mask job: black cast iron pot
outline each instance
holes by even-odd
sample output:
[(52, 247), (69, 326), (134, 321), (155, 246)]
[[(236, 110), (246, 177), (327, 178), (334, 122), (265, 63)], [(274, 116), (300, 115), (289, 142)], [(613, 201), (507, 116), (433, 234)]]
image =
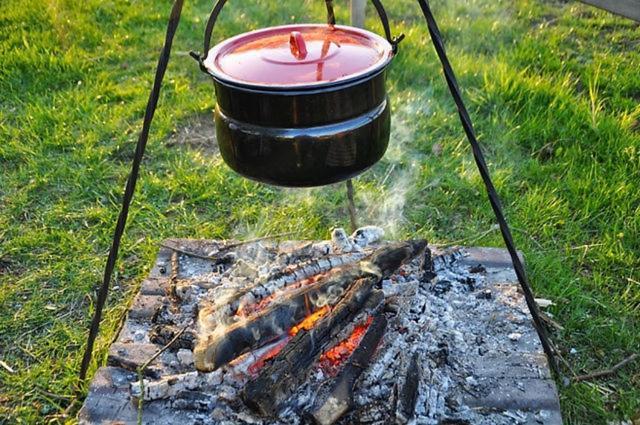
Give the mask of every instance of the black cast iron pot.
[(217, 139), (223, 159), (233, 170), (250, 179), (281, 186), (298, 187), (319, 186), (342, 181), (360, 174), (381, 159), (387, 149), (390, 133), (390, 107), (385, 88), (385, 72), (396, 52), (398, 40), (391, 38), (386, 17), (379, 1), (374, 1), (383, 21), (387, 39), (359, 28), (322, 24), (293, 25), (268, 28), (239, 35), (224, 41), (208, 51), (207, 44), (221, 6), (212, 14), (205, 37), (206, 58), (200, 58), (201, 68), (213, 78), (217, 102), (215, 113)]

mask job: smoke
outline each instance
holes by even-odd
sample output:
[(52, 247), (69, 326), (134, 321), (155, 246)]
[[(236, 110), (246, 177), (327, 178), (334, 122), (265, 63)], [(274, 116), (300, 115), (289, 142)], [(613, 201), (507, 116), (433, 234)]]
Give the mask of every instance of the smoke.
[[(431, 113), (431, 92), (427, 90), (398, 92), (394, 95), (391, 134), (388, 149), (383, 159), (376, 166), (354, 181), (357, 209), (357, 220), (359, 225), (374, 225), (384, 228), (386, 237), (392, 239), (400, 237), (406, 228), (405, 209), (408, 198), (417, 181), (425, 156), (416, 149), (420, 143), (424, 143), (418, 130), (420, 119)], [(313, 237), (308, 232), (309, 224), (327, 221), (336, 226), (345, 226), (348, 220), (345, 192), (345, 185), (341, 184), (316, 188), (300, 189), (272, 188), (276, 193), (276, 200), (269, 208), (269, 212), (264, 211), (254, 220), (241, 222), (235, 227), (234, 236), (239, 239), (249, 239), (268, 234), (276, 234), (284, 231), (299, 231), (299, 238)]]
[(378, 167), (383, 167), (384, 173), (374, 184), (358, 192), (358, 199), (364, 203), (366, 209), (364, 213), (368, 223), (380, 226), (385, 229), (387, 235), (391, 238), (399, 237), (406, 223), (405, 214), (405, 209), (408, 197), (417, 180), (424, 157), (415, 147), (421, 142), (416, 121), (430, 112), (430, 92), (408, 92), (403, 96), (397, 96), (398, 104), (392, 115), (392, 128), (389, 147), (384, 159)]

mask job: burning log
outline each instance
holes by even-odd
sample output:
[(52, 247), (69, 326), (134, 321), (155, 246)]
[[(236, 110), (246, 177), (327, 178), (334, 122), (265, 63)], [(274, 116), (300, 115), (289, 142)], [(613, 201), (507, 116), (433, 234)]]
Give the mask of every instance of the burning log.
[(247, 383), (242, 394), (243, 399), (249, 408), (263, 415), (269, 416), (274, 414), (279, 406), (304, 380), (310, 368), (346, 325), (350, 323), (360, 311), (364, 311), (367, 315), (374, 314), (382, 309), (384, 297), (382, 291), (372, 290), (375, 278), (364, 278), (354, 283), (345, 296), (336, 306), (331, 314), (321, 319), (310, 331), (298, 333), (271, 362), (263, 368), (257, 378)]
[(334, 381), (332, 390), (322, 404), (314, 410), (310, 415), (314, 422), (320, 425), (331, 425), (335, 423), (346, 413), (353, 407), (353, 389), (356, 381), (366, 368), (374, 354), (377, 347), (384, 333), (387, 323), (384, 314), (377, 314), (373, 319), (360, 343), (351, 356), (339, 375)]
[(372, 275), (357, 268), (344, 270), (335, 276), (320, 281), (314, 284), (300, 288), (283, 296), (263, 309), (237, 322), (225, 327), (221, 327), (204, 338), (199, 339), (195, 347), (194, 354), (195, 365), (198, 370), (205, 371), (214, 370), (226, 364), (246, 352), (260, 347), (281, 335), (285, 334), (296, 324), (300, 322), (309, 314), (327, 305), (335, 305), (348, 287), (357, 279), (369, 276), (372, 286), (379, 280), (378, 276)]
[(372, 287), (382, 279), (389, 276), (405, 262), (412, 259), (426, 248), (426, 241), (410, 241), (382, 248), (375, 252), (369, 260), (339, 268), (333, 273), (314, 283), (289, 292), (266, 307), (230, 325), (214, 328), (213, 332), (206, 333), (212, 318), (210, 310), (202, 309), (199, 314), (199, 324), (201, 332), (194, 350), (194, 357), (196, 368), (201, 371), (212, 371), (226, 364), (246, 352), (258, 348), (280, 336), (288, 332), (291, 327), (303, 320), (309, 314), (327, 305), (335, 305), (354, 281), (367, 277)]
[(339, 267), (354, 263), (363, 259), (367, 255), (362, 252), (356, 252), (330, 256), (326, 258), (306, 262), (294, 267), (288, 267), (284, 270), (273, 273), (257, 284), (235, 294), (231, 297), (224, 299), (220, 302), (215, 302), (216, 306), (222, 307), (223, 311), (222, 320), (227, 320), (237, 313), (241, 306), (258, 302), (271, 295), (276, 291), (287, 287), (295, 283), (326, 272)]

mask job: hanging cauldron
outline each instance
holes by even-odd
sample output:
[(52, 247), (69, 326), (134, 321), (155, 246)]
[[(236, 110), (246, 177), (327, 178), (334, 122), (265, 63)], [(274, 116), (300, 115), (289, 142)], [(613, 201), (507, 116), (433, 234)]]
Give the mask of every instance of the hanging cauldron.
[(217, 17), (225, 2), (221, 1), (214, 9), (205, 34), (205, 57), (198, 57), (202, 70), (213, 78), (217, 102), (215, 116), (218, 143), (223, 159), (233, 170), (251, 179), (280, 186), (300, 187), (325, 185), (348, 179), (364, 171), (381, 159), (387, 148), (390, 132), (390, 106), (385, 87), (385, 71), (396, 53), (398, 40), (391, 37), (387, 18), (380, 2), (376, 0), (374, 4), (382, 20), (387, 39), (362, 29), (334, 24), (331, 2), (327, 2), (330, 23), (278, 26), (245, 33), (226, 40), (209, 50), (209, 42)]

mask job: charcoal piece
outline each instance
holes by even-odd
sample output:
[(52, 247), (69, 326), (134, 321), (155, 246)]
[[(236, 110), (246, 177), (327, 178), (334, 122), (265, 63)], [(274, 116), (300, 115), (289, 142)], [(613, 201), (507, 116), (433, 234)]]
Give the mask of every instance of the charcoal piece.
[(391, 409), (390, 404), (387, 400), (377, 400), (362, 406), (356, 407), (340, 419), (338, 423), (342, 425), (363, 424), (387, 425), (392, 414), (390, 410)]
[(452, 287), (452, 283), (450, 281), (446, 280), (438, 280), (430, 287), (431, 291), (437, 295), (442, 295), (450, 291)]
[(474, 278), (470, 277), (466, 277), (464, 278), (459, 278), (457, 279), (459, 283), (461, 283), (466, 286), (469, 291), (474, 291), (475, 289), (475, 285), (476, 281)]
[(448, 345), (446, 341), (442, 341), (437, 344), (437, 350), (430, 354), (432, 358), (438, 367), (441, 367), (446, 364), (447, 366), (449, 363), (449, 357), (450, 351)]
[(382, 310), (384, 295), (381, 291), (372, 289), (375, 279), (367, 278), (358, 280), (349, 290), (345, 296), (336, 306), (330, 315), (324, 317), (318, 321), (312, 330), (299, 332), (272, 361), (261, 370), (257, 378), (247, 383), (242, 394), (242, 398), (249, 408), (262, 415), (273, 416), (282, 402), (306, 379), (308, 372), (323, 351), (330, 346), (342, 329), (350, 323), (362, 311), (373, 313)]
[(493, 297), (491, 289), (485, 289), (481, 291), (476, 295), (476, 298), (480, 299), (489, 300)]
[(357, 379), (368, 366), (385, 331), (387, 322), (384, 314), (377, 314), (373, 319), (360, 343), (349, 358), (346, 364), (333, 382), (333, 386), (329, 394), (309, 415), (315, 423), (319, 425), (331, 425), (335, 423), (345, 414), (352, 409), (354, 403), (353, 396), (354, 387)]
[[(149, 332), (149, 338), (152, 343), (164, 346), (168, 344), (182, 330), (177, 327), (169, 325), (154, 325)], [(193, 348), (195, 337), (193, 330), (188, 329), (179, 336), (177, 340), (173, 342), (170, 348), (170, 351), (176, 351), (182, 348), (192, 350)]]
[(422, 277), (421, 281), (425, 283), (432, 281), (437, 275), (435, 270), (434, 263), (431, 250), (428, 248), (426, 248), (422, 263)]
[(412, 356), (404, 373), (404, 381), (398, 392), (398, 397), (395, 415), (396, 423), (399, 425), (408, 423), (414, 415), (422, 371), (420, 365), (420, 355), (415, 352)]
[(185, 390), (178, 393), (172, 401), (171, 405), (174, 409), (203, 412), (210, 411), (214, 403), (213, 397), (209, 394), (198, 391)]
[(472, 424), (469, 420), (465, 419), (457, 418), (446, 418), (441, 420), (438, 424), (439, 425), (472, 425)]
[(469, 273), (476, 274), (482, 273), (486, 272), (486, 268), (481, 264), (478, 264), (469, 268)]

